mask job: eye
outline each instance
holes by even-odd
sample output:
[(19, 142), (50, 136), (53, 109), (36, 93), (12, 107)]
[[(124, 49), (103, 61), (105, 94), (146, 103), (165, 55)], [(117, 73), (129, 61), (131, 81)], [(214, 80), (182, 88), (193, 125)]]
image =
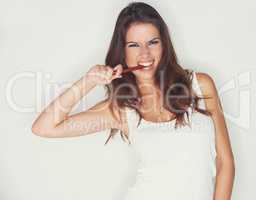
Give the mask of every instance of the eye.
[(137, 47), (139, 45), (135, 44), (132, 44), (128, 45), (128, 47)]
[(157, 40), (153, 40), (155, 41), (151, 41), (150, 40), (149, 45), (154, 44), (156, 44), (160, 42)]

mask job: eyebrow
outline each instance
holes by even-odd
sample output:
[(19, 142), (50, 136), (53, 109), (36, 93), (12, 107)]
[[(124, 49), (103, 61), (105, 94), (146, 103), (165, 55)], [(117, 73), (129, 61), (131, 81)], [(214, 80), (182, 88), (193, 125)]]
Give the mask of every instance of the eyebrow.
[[(148, 41), (149, 42), (150, 42), (156, 39), (161, 39), (158, 37), (154, 37), (154, 38)], [(136, 43), (138, 42), (128, 41), (130, 42), (126, 42), (125, 44), (132, 43)]]

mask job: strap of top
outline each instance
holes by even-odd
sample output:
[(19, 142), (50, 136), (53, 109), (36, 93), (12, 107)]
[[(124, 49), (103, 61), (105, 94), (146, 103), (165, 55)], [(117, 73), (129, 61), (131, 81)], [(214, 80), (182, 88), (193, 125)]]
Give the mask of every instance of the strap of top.
[[(201, 97), (203, 96), (202, 91), (201, 91), (199, 83), (197, 78), (196, 73), (197, 72), (193, 71), (193, 75), (192, 86), (198, 96), (199, 95)], [(204, 109), (206, 109), (205, 103), (203, 98), (202, 100), (199, 100), (199, 108)]]

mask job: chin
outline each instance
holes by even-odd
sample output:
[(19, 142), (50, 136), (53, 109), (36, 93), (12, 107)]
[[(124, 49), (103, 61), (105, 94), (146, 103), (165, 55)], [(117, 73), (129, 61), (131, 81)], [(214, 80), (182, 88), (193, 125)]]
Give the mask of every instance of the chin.
[(134, 75), (141, 78), (142, 79), (149, 79), (154, 77), (155, 71), (153, 70), (149, 70), (151, 71), (146, 71), (145, 72), (143, 71), (133, 73), (136, 74)]

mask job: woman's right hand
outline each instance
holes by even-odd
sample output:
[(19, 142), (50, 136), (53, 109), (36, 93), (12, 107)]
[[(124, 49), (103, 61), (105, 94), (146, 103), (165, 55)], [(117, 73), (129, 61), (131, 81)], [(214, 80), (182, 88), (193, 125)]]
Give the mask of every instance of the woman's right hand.
[[(92, 81), (98, 85), (103, 85), (111, 83), (113, 79), (120, 78), (122, 77), (121, 73), (122, 75), (123, 68), (121, 64), (117, 65), (113, 68), (109, 66), (103, 65), (96, 65), (91, 68), (86, 74), (90, 81)], [(114, 73), (115, 70), (115, 75)]]

